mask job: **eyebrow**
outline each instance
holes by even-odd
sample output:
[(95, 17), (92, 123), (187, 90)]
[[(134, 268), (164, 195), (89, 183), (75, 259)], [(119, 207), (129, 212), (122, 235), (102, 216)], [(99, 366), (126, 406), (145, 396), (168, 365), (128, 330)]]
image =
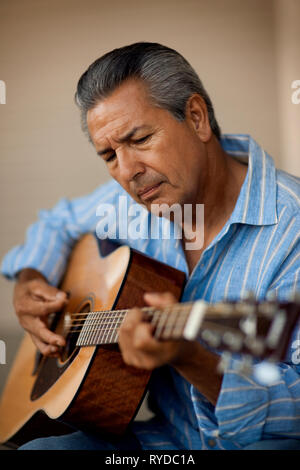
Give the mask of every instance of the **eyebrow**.
[[(139, 126), (135, 127), (124, 136), (118, 139), (114, 139), (119, 143), (123, 143), (129, 140), (133, 137), (136, 132), (142, 129), (150, 129), (150, 127), (146, 125), (141, 125), (143, 126)], [(98, 155), (101, 156), (111, 151), (113, 149), (110, 147), (108, 147), (104, 149), (97, 152)]]

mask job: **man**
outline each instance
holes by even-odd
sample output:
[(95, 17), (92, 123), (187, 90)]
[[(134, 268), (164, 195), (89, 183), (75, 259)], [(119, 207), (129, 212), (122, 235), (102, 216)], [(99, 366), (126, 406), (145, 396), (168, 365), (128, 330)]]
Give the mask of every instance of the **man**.
[[(87, 133), (97, 153), (105, 162), (113, 180), (88, 196), (71, 201), (62, 200), (52, 211), (43, 211), (38, 222), (31, 227), (25, 244), (14, 249), (4, 259), (2, 270), (8, 278), (17, 278), (14, 296), (14, 305), (21, 324), (31, 335), (34, 342), (43, 354), (58, 355), (58, 347), (64, 345), (64, 339), (47, 329), (46, 320), (48, 314), (60, 310), (66, 302), (66, 295), (56, 288), (65, 268), (68, 256), (74, 243), (83, 233), (95, 230), (97, 225), (96, 208), (106, 202), (118, 207), (120, 196), (126, 196), (129, 204), (136, 202), (148, 210), (143, 224), (146, 228), (153, 207), (176, 204), (183, 208), (192, 207), (191, 221), (181, 220), (183, 239), (136, 239), (128, 236), (127, 243), (149, 255), (186, 272), (188, 278), (182, 301), (198, 299), (214, 302), (224, 299), (239, 299), (252, 290), (259, 301), (274, 292), (279, 299), (285, 299), (300, 289), (299, 230), (300, 225), (299, 208), (300, 186), (298, 179), (275, 169), (271, 157), (249, 136), (221, 136), (211, 102), (196, 73), (180, 54), (159, 44), (137, 43), (108, 53), (93, 63), (78, 81), (76, 101), (81, 111), (83, 128)], [(154, 370), (150, 388), (150, 397), (157, 413), (151, 421), (131, 425), (127, 435), (117, 443), (110, 443), (80, 432), (67, 436), (37, 440), (25, 445), (24, 449), (88, 449), (93, 448), (196, 449), (290, 448), (300, 448), (300, 368), (291, 361), (292, 348), (284, 363), (278, 365), (280, 378), (270, 386), (263, 386), (237, 368), (238, 361), (232, 359), (222, 376), (217, 371), (219, 356), (196, 341), (159, 342), (153, 338), (149, 324), (143, 322), (140, 310), (134, 308), (126, 317), (119, 334), (119, 345), (125, 362), (139, 368)], [(198, 229), (196, 222), (196, 207), (204, 204), (204, 243), (195, 250), (187, 249), (191, 233)], [(170, 294), (147, 293), (144, 300), (150, 305), (162, 306), (175, 302)], [(153, 215), (164, 224), (172, 224), (162, 211)]]

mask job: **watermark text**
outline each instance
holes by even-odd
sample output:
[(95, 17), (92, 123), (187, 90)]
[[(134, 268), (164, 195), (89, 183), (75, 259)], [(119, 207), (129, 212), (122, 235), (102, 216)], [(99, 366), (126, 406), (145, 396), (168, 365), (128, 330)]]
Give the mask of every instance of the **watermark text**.
[(294, 80), (291, 85), (291, 88), (296, 90), (292, 93), (291, 97), (291, 100), (293, 104), (300, 104), (300, 80)]
[(96, 210), (96, 214), (100, 219), (96, 227), (96, 234), (99, 239), (104, 239), (106, 238), (123, 240), (152, 239), (185, 239), (185, 250), (198, 250), (203, 248), (204, 240), (204, 204), (184, 204), (183, 207), (179, 204), (167, 205), (169, 204), (152, 204), (149, 213), (142, 205), (129, 203), (127, 196), (119, 196), (117, 204), (101, 203)]
[(4, 341), (2, 340), (0, 340), (0, 364), (6, 364), (6, 345)]
[(296, 339), (298, 340), (294, 340), (291, 346), (294, 351), (292, 354), (292, 361), (294, 365), (299, 365), (300, 363), (300, 339)]
[(4, 81), (2, 80), (0, 80), (0, 104), (6, 104), (6, 85)]

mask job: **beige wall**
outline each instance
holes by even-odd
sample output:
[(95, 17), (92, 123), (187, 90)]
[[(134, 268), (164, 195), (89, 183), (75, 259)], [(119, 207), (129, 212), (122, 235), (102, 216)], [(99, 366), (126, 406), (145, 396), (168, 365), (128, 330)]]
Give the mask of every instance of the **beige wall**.
[[(276, 34), (280, 24), (273, 0), (126, 0), (113, 0), (109, 2), (100, 0), (0, 0), (0, 79), (5, 81), (7, 88), (7, 103), (0, 106), (1, 224), (0, 257), (16, 243), (22, 242), (26, 226), (35, 220), (38, 209), (50, 207), (61, 197), (74, 197), (88, 192), (107, 179), (106, 171), (80, 130), (78, 111), (72, 101), (78, 77), (93, 60), (112, 48), (142, 40), (160, 42), (175, 48), (187, 58), (198, 72), (213, 100), (222, 131), (250, 133), (273, 155), (278, 165), (299, 173), (299, 162), (293, 152), (284, 158), (282, 152), (290, 149), (286, 142), (287, 129), (283, 135), (285, 106), (280, 87), (290, 87), (289, 80), (299, 78), (290, 76), (284, 81), (281, 76), (284, 55), (290, 41), (285, 42)], [(12, 283), (0, 279), (2, 331), (17, 330), (18, 326), (11, 304)], [(277, 50), (281, 47), (279, 61)], [(282, 26), (287, 31), (288, 23)]]
[(291, 88), (291, 84), (295, 81), (300, 79), (300, 0), (276, 0), (275, 5), (275, 23), (277, 62), (278, 92), (278, 119), (280, 131), (281, 147), (281, 152), (282, 157), (280, 162), (283, 169), (299, 175), (300, 171), (300, 104), (295, 104), (291, 99), (291, 94), (297, 90)]

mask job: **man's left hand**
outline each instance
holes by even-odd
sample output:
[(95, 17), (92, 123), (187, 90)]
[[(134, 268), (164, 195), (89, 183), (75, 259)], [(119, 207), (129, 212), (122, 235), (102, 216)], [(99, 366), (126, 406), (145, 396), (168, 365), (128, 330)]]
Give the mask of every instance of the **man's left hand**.
[[(152, 370), (163, 365), (167, 364), (176, 366), (182, 363), (195, 352), (197, 345), (195, 341), (177, 340), (170, 341), (168, 340), (159, 341), (153, 337), (154, 327), (151, 323), (145, 321), (144, 315), (140, 309), (134, 308), (128, 312), (120, 329), (119, 334), (119, 346), (125, 363), (132, 366), (148, 370)], [(159, 308), (164, 308), (177, 302), (174, 296), (170, 293), (148, 293), (143, 297), (148, 305)]]

